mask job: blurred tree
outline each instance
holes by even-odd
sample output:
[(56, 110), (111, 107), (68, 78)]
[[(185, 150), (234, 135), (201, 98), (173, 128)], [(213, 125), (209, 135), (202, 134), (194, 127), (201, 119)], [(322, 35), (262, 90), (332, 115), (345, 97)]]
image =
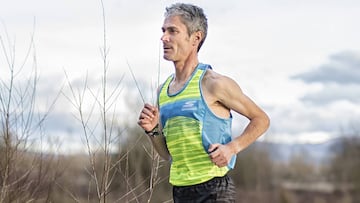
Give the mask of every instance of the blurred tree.
[(352, 136), (344, 136), (340, 138), (340, 142), (337, 143), (332, 146), (332, 157), (330, 162), (329, 177), (332, 182), (336, 185), (343, 186), (344, 192), (348, 192), (353, 186), (353, 194), (356, 202), (360, 202), (360, 143), (360, 139), (359, 134), (356, 134)]
[[(35, 152), (34, 147), (42, 148), (42, 143), (45, 136), (43, 129), (43, 124), (56, 100), (52, 104), (46, 112), (41, 106), (43, 113), (37, 108), (38, 103), (36, 101), (38, 80), (34, 38), (32, 33), (28, 49), (23, 58), (18, 56), (15, 47), (14, 40), (10, 39), (4, 24), (4, 34), (0, 33), (0, 53), (4, 58), (4, 66), (0, 66), (1, 70), (0, 81), (0, 181), (0, 202), (26, 202), (38, 199), (47, 200), (52, 190), (53, 182), (61, 172), (58, 166), (58, 161), (56, 157), (39, 152)], [(32, 55), (32, 60), (29, 59)]]
[(267, 148), (262, 145), (258, 145), (255, 143), (247, 148), (242, 152), (238, 154), (235, 168), (230, 173), (231, 177), (232, 176), (237, 187), (243, 190), (267, 190), (271, 188), (272, 184), (273, 168), (273, 164), (271, 159)]
[(289, 163), (288, 164), (286, 175), (287, 179), (294, 181), (301, 182), (306, 182), (317, 181), (313, 178), (316, 176), (316, 169), (313, 163), (311, 163), (311, 157), (307, 151), (303, 150), (302, 149), (299, 153), (295, 153), (290, 159)]
[(119, 175), (115, 178), (113, 188), (114, 190), (121, 191), (120, 202), (164, 202), (171, 199), (171, 187), (168, 181), (168, 170), (169, 165), (168, 162), (161, 160), (160, 156), (156, 152), (148, 139), (142, 130), (141, 131), (137, 125), (127, 128), (128, 139), (125, 143), (120, 143), (120, 150), (118, 155), (120, 161), (117, 168)]

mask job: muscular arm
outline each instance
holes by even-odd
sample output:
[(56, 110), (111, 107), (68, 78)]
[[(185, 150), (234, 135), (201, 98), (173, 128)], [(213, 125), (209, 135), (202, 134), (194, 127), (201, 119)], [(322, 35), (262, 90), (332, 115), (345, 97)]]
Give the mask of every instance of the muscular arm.
[(155, 128), (155, 126), (159, 124), (159, 127), (160, 135), (156, 136), (148, 136), (157, 152), (163, 159), (168, 160), (171, 158), (165, 142), (165, 138), (161, 132), (162, 132), (162, 128), (160, 124), (159, 123), (159, 112), (158, 108), (149, 104), (145, 104), (144, 107), (141, 112), (139, 117), (138, 124), (141, 127), (146, 131), (150, 131)]
[(171, 159), (170, 153), (169, 152), (166, 146), (165, 139), (165, 138), (160, 131), (160, 135), (155, 137), (149, 136), (148, 136), (152, 143), (154, 147), (160, 156), (165, 160), (170, 161)]
[(209, 151), (214, 151), (209, 155), (213, 162), (219, 166), (226, 166), (230, 160), (231, 156), (240, 152), (251, 144), (268, 129), (270, 121), (266, 113), (249, 98), (242, 91), (238, 84), (230, 78), (218, 74), (212, 71), (208, 71), (204, 77), (203, 86), (203, 90), (207, 102), (211, 109), (218, 115), (228, 115), (231, 109), (232, 110), (248, 118), (250, 122), (242, 133), (226, 145), (214, 144), (210, 147)]

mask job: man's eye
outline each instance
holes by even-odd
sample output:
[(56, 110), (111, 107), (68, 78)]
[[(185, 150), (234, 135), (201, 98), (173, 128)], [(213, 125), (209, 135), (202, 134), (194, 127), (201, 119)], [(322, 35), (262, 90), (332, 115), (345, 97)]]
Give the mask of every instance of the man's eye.
[(178, 31), (174, 29), (171, 29), (170, 32), (173, 33), (177, 33)]

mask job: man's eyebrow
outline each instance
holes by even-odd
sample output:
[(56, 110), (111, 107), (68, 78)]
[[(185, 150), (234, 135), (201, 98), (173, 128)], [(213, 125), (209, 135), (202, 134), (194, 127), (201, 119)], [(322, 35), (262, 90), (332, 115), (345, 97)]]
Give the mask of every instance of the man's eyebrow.
[(165, 30), (177, 30), (179, 29), (175, 26), (171, 26), (165, 27), (164, 26), (160, 29)]

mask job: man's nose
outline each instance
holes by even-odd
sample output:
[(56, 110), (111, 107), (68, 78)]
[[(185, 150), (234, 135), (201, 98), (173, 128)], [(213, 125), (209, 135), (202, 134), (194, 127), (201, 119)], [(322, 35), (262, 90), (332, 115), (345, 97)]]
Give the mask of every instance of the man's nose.
[(167, 32), (164, 32), (161, 38), (161, 41), (166, 42), (170, 41), (169, 40), (169, 35), (165, 33)]

